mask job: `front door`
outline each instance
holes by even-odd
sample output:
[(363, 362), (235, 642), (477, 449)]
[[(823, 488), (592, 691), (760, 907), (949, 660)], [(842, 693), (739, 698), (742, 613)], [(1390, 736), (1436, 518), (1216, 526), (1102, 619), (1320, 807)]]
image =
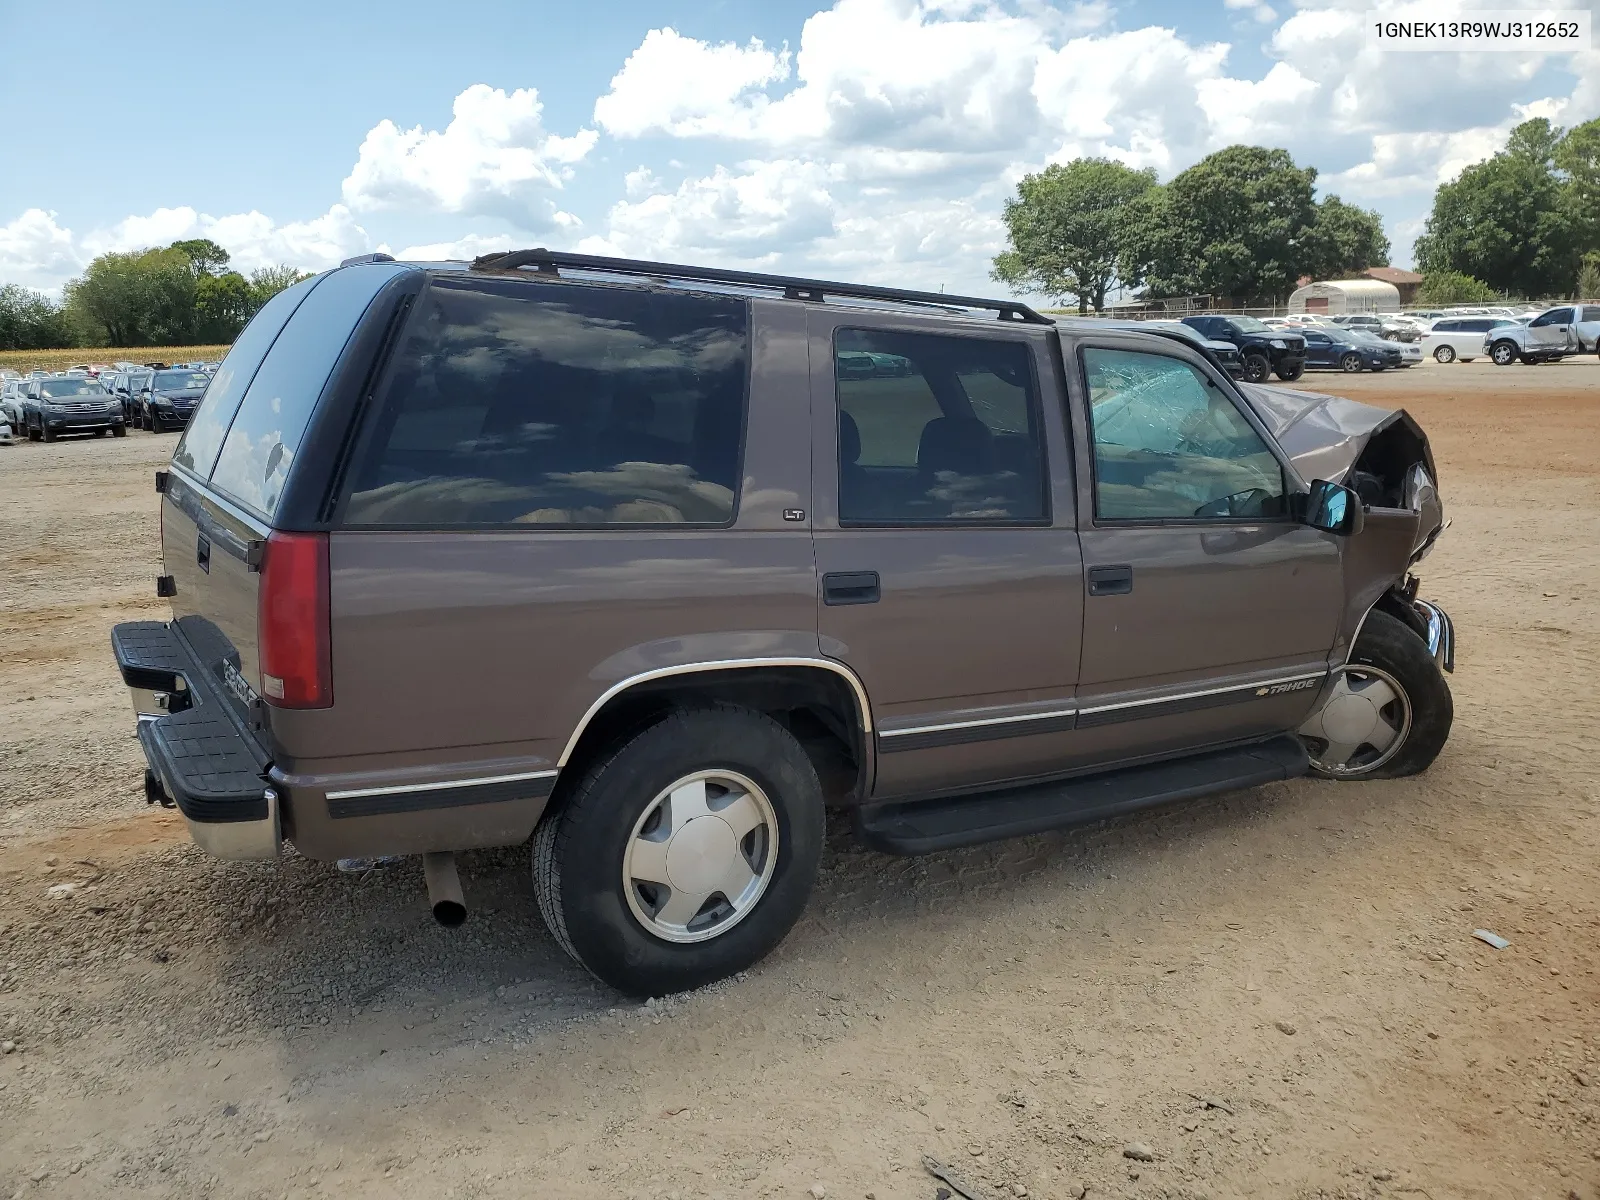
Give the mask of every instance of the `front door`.
[(1332, 354), (1332, 342), (1326, 334), (1308, 330), (1303, 333), (1306, 346), (1306, 361), (1308, 366), (1326, 367), (1333, 365)]
[(1054, 331), (994, 325), (952, 333), (950, 322), (874, 315), (869, 329), (846, 314), (812, 310), (809, 320), (815, 455), (814, 541), (819, 579), (818, 623), (822, 652), (848, 664), (862, 679), (873, 707), (877, 741), (874, 798), (954, 790), (1047, 772), (1072, 755), (1073, 696), (1082, 627), (1082, 584), (1058, 360), (1049, 343)]
[(1571, 340), (1570, 330), (1575, 313), (1570, 306), (1551, 310), (1533, 319), (1529, 324), (1528, 349), (1540, 353), (1561, 351), (1568, 348)]
[(1302, 486), (1237, 393), (1203, 361), (1178, 349), (1155, 351), (1111, 339), (1096, 339), (1077, 345), (1067, 370), (1077, 396), (1080, 532), (1086, 580), (1078, 729), (1080, 751), (1101, 765), (1247, 739), (1296, 727), (1306, 715), (1328, 668), (1342, 604), (1340, 545), (1333, 535), (1312, 530), (1287, 515), (1287, 495)]

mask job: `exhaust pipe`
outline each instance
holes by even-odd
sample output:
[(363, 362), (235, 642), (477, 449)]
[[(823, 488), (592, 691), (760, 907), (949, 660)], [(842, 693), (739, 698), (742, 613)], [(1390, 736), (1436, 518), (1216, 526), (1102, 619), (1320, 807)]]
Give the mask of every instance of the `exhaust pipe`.
[(458, 927), (465, 921), (467, 912), (462, 889), (452, 852), (431, 852), (423, 854), (423, 866), (427, 890), (435, 919), (444, 927)]

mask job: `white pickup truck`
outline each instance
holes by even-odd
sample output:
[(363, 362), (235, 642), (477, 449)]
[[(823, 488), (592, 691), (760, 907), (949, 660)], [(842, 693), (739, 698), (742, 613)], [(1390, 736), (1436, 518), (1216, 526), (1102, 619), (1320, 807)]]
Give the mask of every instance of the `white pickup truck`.
[(1583, 353), (1594, 353), (1600, 346), (1600, 304), (1557, 306), (1539, 314), (1525, 325), (1513, 324), (1498, 325), (1484, 335), (1484, 350), (1495, 364), (1504, 366), (1520, 361), (1528, 365)]

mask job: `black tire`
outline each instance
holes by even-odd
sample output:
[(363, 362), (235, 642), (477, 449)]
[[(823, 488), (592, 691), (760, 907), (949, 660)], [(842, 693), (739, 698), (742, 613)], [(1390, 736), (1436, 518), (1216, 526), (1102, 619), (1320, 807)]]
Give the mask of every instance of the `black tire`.
[(1297, 361), (1291, 366), (1280, 366), (1275, 372), (1280, 380), (1286, 382), (1295, 382), (1303, 376), (1305, 369), (1304, 361)]
[[(657, 996), (696, 988), (739, 972), (763, 958), (781, 941), (801, 914), (814, 883), (824, 838), (824, 811), (821, 787), (813, 765), (795, 738), (770, 717), (750, 709), (724, 704), (673, 712), (656, 723), (622, 738), (590, 765), (570, 791), (556, 797), (533, 837), (533, 875), (538, 906), (553, 935), (567, 953), (603, 982), (633, 995)], [(722, 934), (700, 942), (672, 943), (648, 931), (632, 911), (623, 881), (624, 856), (635, 825), (662, 789), (692, 773), (715, 768), (737, 771), (765, 791), (777, 819), (777, 855), (771, 879), (746, 915)]]
[(31, 423), (25, 421), (25, 430), (29, 441), (40, 441), (42, 428), (37, 430)]
[(41, 419), (40, 426), (42, 440), (48, 444), (57, 440), (58, 434), (47, 426)]
[(1254, 383), (1261, 383), (1266, 381), (1271, 372), (1271, 365), (1269, 359), (1264, 355), (1258, 352), (1250, 352), (1243, 355), (1244, 377), (1246, 381)]
[(1517, 361), (1520, 356), (1515, 343), (1508, 340), (1494, 343), (1489, 352), (1492, 361), (1498, 366), (1508, 366)]
[(1359, 373), (1363, 368), (1363, 363), (1360, 354), (1355, 352), (1349, 352), (1340, 357), (1339, 363), (1340, 369), (1346, 373)]
[(1442, 344), (1436, 348), (1433, 355), (1439, 364), (1448, 364), (1452, 362), (1456, 359), (1456, 353), (1453, 347), (1447, 344)]
[(113, 436), (118, 438), (125, 437), (127, 433), (127, 428), (125, 424), (119, 424), (112, 427), (111, 431)]
[(1412, 709), (1412, 723), (1399, 749), (1384, 765), (1368, 773), (1333, 777), (1337, 779), (1370, 779), (1403, 777), (1423, 772), (1433, 763), (1448, 739), (1453, 720), (1453, 700), (1446, 679), (1420, 636), (1400, 619), (1376, 609), (1367, 616), (1349, 662), (1370, 665), (1390, 674), (1403, 687)]

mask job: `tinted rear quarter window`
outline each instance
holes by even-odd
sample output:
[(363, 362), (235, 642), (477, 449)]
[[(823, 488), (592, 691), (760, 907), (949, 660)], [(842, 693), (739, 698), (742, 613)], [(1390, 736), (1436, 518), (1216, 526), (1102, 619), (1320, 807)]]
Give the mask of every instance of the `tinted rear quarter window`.
[(375, 420), (361, 440), (340, 516), (350, 527), (598, 527), (618, 525), (723, 525), (733, 520), (737, 493), (748, 362), (748, 304), (740, 298), (671, 291), (442, 276), (434, 280), (409, 321)]
[[(257, 313), (231, 347), (195, 412), (173, 456), (173, 463), (204, 477), (209, 475), (243, 397), (272, 344), (300, 304), (321, 281), (320, 276), (285, 289), (270, 299)], [(129, 372), (129, 380), (143, 387), (149, 376)]]
[(226, 436), (211, 479), (212, 486), (269, 520), (275, 513), (286, 480), (315, 407), (339, 357), (377, 291), (393, 275), (406, 269), (373, 265), (331, 271), (293, 312), (252, 379)]

